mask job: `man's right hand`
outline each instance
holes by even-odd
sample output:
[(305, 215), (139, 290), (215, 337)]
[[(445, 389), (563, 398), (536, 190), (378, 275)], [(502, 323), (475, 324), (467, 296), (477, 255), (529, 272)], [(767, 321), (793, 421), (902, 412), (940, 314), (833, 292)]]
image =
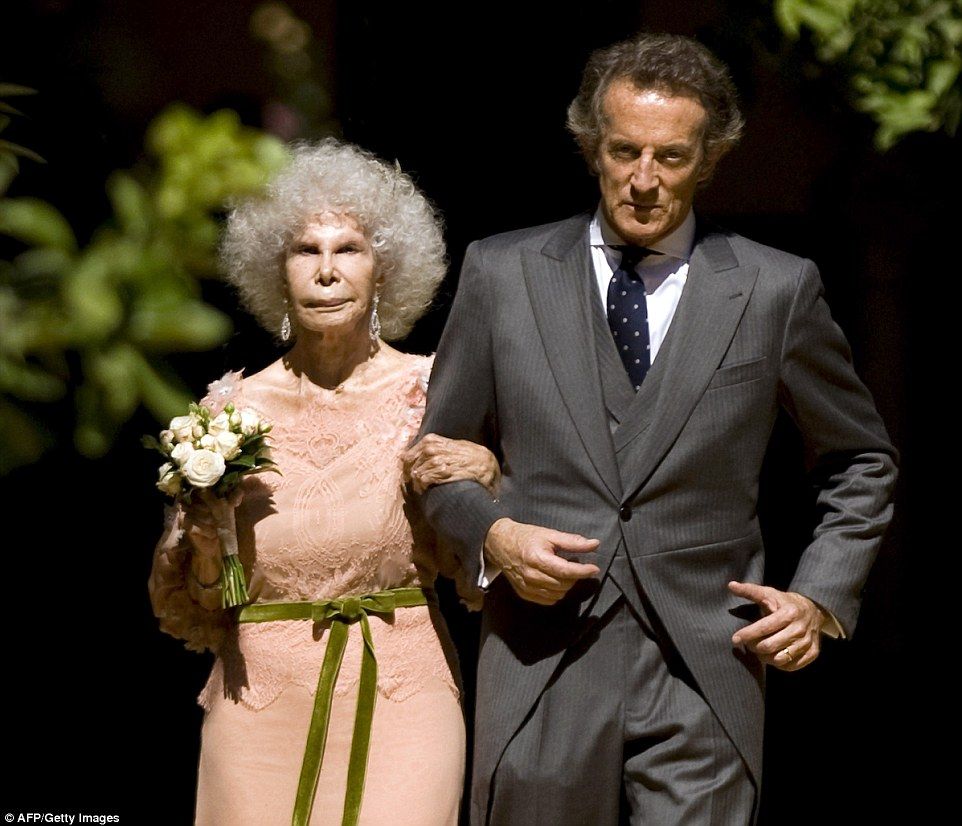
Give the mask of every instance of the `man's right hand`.
[(572, 562), (557, 556), (558, 552), (589, 553), (599, 548), (599, 540), (538, 526), (516, 522), (508, 518), (500, 518), (489, 529), (484, 545), (485, 558), (498, 567), (520, 597), (541, 605), (552, 605), (559, 601), (577, 581), (597, 576), (601, 571), (596, 565)]

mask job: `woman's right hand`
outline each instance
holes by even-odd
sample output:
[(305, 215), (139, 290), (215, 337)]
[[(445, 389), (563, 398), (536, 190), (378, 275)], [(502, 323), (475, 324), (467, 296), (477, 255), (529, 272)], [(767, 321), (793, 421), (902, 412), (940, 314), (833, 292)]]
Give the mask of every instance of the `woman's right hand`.
[(432, 486), (460, 480), (473, 480), (484, 486), (493, 497), (497, 495), (501, 479), (500, 465), (492, 452), (483, 446), (470, 441), (450, 439), (430, 432), (402, 454), (405, 474), (418, 494)]
[(192, 571), (195, 577), (202, 586), (207, 586), (219, 580), (222, 563), (222, 554), (217, 532), (218, 525), (222, 518), (220, 511), (236, 508), (243, 499), (243, 490), (239, 486), (226, 501), (205, 490), (198, 491), (192, 496), (190, 504), (183, 504), (185, 514), (184, 525), (185, 533), (194, 551), (191, 562)]

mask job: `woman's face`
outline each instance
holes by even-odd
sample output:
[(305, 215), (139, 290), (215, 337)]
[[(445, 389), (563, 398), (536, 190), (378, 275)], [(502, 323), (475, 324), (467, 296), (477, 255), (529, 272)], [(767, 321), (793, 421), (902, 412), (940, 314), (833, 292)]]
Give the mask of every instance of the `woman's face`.
[(366, 335), (374, 292), (376, 288), (374, 255), (370, 243), (352, 216), (328, 212), (315, 217), (293, 238), (286, 257), (286, 275), (292, 322), (296, 333), (312, 332), (340, 336), (361, 332)]

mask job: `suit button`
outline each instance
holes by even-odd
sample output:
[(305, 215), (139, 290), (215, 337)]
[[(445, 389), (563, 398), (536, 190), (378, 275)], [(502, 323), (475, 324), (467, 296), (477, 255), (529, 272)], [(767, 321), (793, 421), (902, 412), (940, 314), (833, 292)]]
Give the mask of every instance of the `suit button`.
[(624, 504), (619, 511), (619, 515), (622, 521), (630, 521), (632, 513), (630, 506)]

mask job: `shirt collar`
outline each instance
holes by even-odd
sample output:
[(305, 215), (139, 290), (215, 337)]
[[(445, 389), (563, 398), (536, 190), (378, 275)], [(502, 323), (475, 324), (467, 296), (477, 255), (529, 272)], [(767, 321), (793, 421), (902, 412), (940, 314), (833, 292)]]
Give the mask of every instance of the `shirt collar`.
[[(696, 223), (693, 209), (689, 211), (682, 224), (666, 237), (648, 247), (652, 250), (661, 254), (685, 261), (689, 260), (694, 244)], [(608, 223), (599, 204), (589, 226), (589, 241), (592, 247), (617, 247), (626, 243)]]

